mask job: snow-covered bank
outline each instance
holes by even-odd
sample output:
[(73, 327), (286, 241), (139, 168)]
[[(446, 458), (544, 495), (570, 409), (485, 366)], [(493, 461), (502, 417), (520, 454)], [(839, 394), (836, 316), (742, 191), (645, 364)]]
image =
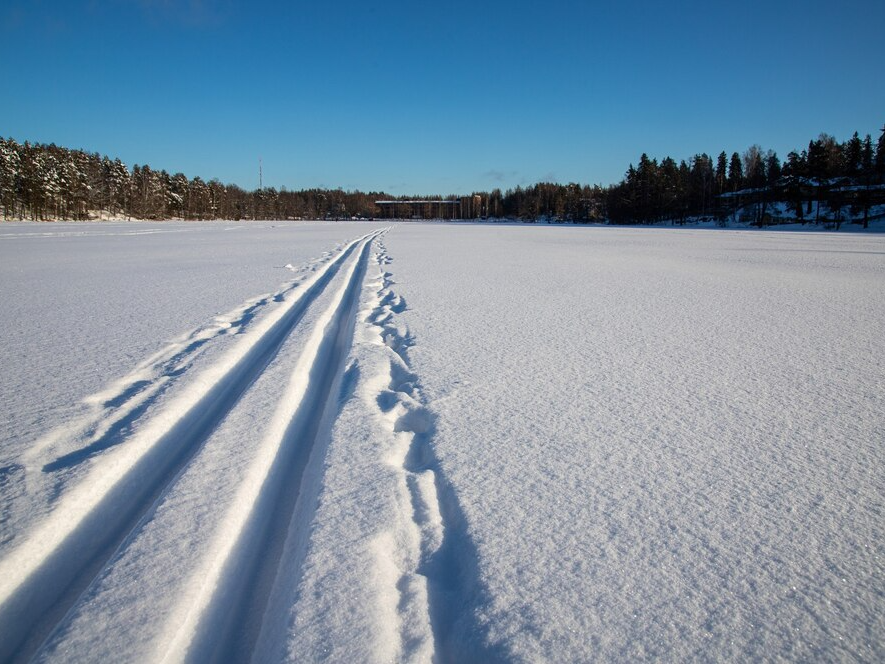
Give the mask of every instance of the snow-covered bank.
[[(885, 237), (865, 235), (403, 223), (378, 236), (379, 224), (82, 224), (0, 226), (4, 390), (0, 404), (0, 564), (15, 567), (1, 578), (0, 624), (7, 650), (49, 661), (192, 660), (472, 661), (838, 659), (876, 661), (883, 657), (883, 397)], [(107, 542), (88, 542), (89, 518), (103, 522)], [(8, 617), (16, 582), (27, 609)]]

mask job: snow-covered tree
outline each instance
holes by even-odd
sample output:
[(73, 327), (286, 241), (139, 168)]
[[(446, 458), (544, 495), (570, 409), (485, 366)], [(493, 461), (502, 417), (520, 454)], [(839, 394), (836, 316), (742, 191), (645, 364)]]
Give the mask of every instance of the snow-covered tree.
[(881, 181), (885, 181), (885, 126), (883, 126), (882, 133), (879, 138), (877, 144), (875, 160), (875, 170), (880, 180)]
[(20, 146), (13, 139), (5, 140), (0, 137), (0, 203), (3, 207), (4, 218), (16, 217), (16, 204), (18, 199), (21, 164)]

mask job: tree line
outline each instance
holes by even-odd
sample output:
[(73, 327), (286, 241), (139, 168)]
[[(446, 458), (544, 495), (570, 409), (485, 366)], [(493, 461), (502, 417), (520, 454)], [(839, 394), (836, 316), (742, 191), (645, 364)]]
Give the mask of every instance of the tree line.
[(341, 190), (313, 189), (291, 191), (262, 188), (251, 191), (213, 179), (208, 182), (199, 177), (189, 178), (181, 173), (171, 175), (166, 171), (136, 164), (131, 170), (119, 160), (98, 154), (51, 145), (22, 143), (0, 137), (0, 203), (5, 218), (75, 220), (87, 220), (101, 213), (122, 218), (165, 220), (244, 219), (340, 218), (346, 216), (371, 216), (377, 213), (375, 201), (388, 196), (380, 192), (346, 192)]
[[(771, 219), (775, 204), (787, 204), (793, 219), (821, 222), (822, 204), (826, 221), (839, 221), (843, 211), (861, 215), (866, 226), (871, 206), (885, 203), (885, 127), (875, 144), (869, 134), (862, 139), (857, 132), (842, 144), (826, 133), (809, 142), (807, 149), (790, 152), (783, 163), (775, 152), (753, 145), (742, 154), (721, 152), (715, 159), (705, 152), (677, 162), (669, 156), (659, 161), (643, 153), (635, 167), (632, 163), (621, 181), (611, 186), (546, 183), (510, 189), (472, 192), (469, 197), (446, 196), (441, 198), (471, 202), (459, 207), (458, 218), (498, 218), (622, 224), (651, 223), (683, 223), (689, 219), (728, 219), (739, 211), (752, 222), (762, 224)], [(393, 197), (385, 193), (316, 188), (297, 191), (269, 188), (247, 191), (237, 186), (138, 165), (130, 169), (117, 158), (52, 145), (23, 143), (0, 137), (0, 206), (6, 219), (33, 219), (86, 220), (101, 214), (119, 218), (201, 220), (375, 218), (386, 213), (375, 201), (415, 199), (411, 196)]]
[(653, 223), (663, 221), (683, 221), (692, 217), (726, 219), (738, 209), (749, 210), (750, 221), (760, 224), (765, 222), (767, 208), (776, 202), (788, 202), (790, 217), (804, 222), (815, 209), (815, 220), (819, 221), (822, 202), (833, 218), (828, 221), (838, 221), (844, 207), (852, 207), (867, 223), (870, 206), (885, 203), (882, 186), (885, 181), (885, 127), (875, 146), (869, 133), (862, 140), (857, 132), (842, 144), (828, 134), (822, 134), (800, 152), (791, 151), (783, 164), (776, 152), (753, 145), (742, 154), (720, 152), (715, 160), (704, 152), (678, 164), (669, 156), (659, 162), (643, 154), (636, 168), (631, 164), (623, 180), (607, 190), (606, 217), (613, 223)]

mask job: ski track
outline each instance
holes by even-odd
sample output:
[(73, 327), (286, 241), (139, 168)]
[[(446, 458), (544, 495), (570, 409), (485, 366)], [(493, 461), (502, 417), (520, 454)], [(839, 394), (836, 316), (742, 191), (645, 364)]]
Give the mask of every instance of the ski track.
[(365, 240), (330, 306), (319, 319), (295, 367), (255, 459), (210, 550), (213, 554), (193, 580), (196, 598), (183, 618), (176, 617), (163, 661), (249, 661), (264, 623), (262, 619), (276, 580), (287, 538), (279, 533), (289, 533), (289, 538), (301, 539), (313, 513), (299, 508), (300, 504), (311, 504), (314, 491), (308, 479), (319, 476), (326, 433), (334, 416), (346, 355), (352, 339), (356, 301), (363, 279), (372, 238)]
[[(46, 434), (29, 449), (26, 455), (26, 466), (29, 471), (39, 470), (51, 472), (76, 465), (101, 451), (121, 442), (128, 430), (150, 406), (192, 365), (206, 345), (219, 337), (244, 334), (254, 319), (271, 303), (280, 303), (307, 278), (302, 276), (288, 283), (278, 291), (250, 299), (231, 311), (214, 317), (210, 322), (174, 340), (139, 365), (127, 375), (115, 381), (102, 391), (88, 397), (84, 401), (87, 412), (76, 420)], [(322, 264), (327, 263), (333, 254), (326, 251), (321, 258), (308, 264), (301, 271), (316, 271)], [(77, 449), (60, 453), (51, 460), (44, 460), (52, 451), (60, 447), (69, 447), (77, 442)]]
[[(411, 542), (411, 551), (389, 552), (400, 570), (396, 584), (398, 623), (400, 627), (398, 657), (401, 661), (478, 662), (507, 661), (506, 653), (488, 644), (486, 631), (481, 620), (482, 609), (489, 601), (478, 571), (478, 555), (456, 495), (443, 470), (432, 443), (435, 427), (435, 417), (425, 404), (418, 376), (412, 371), (408, 351), (415, 341), (407, 329), (397, 324), (395, 316), (406, 309), (406, 301), (392, 290), (392, 274), (384, 269), (393, 261), (380, 239), (377, 259), (382, 275), (376, 305), (367, 321), (375, 327), (389, 359), (387, 373), (375, 378), (373, 384), (381, 387), (374, 396), (375, 406), (393, 441), (387, 462), (396, 467), (407, 490), (410, 511), (402, 526), (412, 531), (380, 541)], [(429, 624), (430, 634), (422, 633), (422, 623)]]
[[(90, 399), (91, 413), (39, 441), (27, 458), (26, 472), (52, 473), (86, 461), (101, 453), (74, 487), (60, 493), (50, 512), (30, 529), (17, 535), (0, 564), (0, 661), (27, 661), (117, 551), (174, 483), (215, 428), (270, 363), (305, 312), (346, 264), (346, 284), (313, 336), (311, 347), (286, 393), (310, 405), (324, 404), (338, 375), (337, 369), (325, 367), (324, 362), (341, 354), (351, 297), (360, 282), (368, 248), (380, 232), (376, 231), (346, 245), (335, 258), (308, 267), (308, 276), (275, 294), (257, 298), (165, 348), (108, 389)], [(240, 334), (237, 342), (158, 409), (143, 425), (127, 438), (128, 428), (192, 362), (203, 345), (222, 334)], [(249, 502), (241, 508), (248, 513), (253, 505), (266, 507), (273, 493), (268, 487), (280, 483), (279, 468), (270, 467), (271, 483), (252, 476), (242, 489)], [(283, 401), (273, 419), (277, 446), (296, 435), (292, 406)], [(315, 436), (320, 423), (307, 406), (298, 433)], [(239, 566), (248, 561), (254, 579), (274, 567), (239, 553)], [(76, 437), (87, 442), (78, 449), (51, 458), (54, 450)], [(304, 452), (286, 455), (284, 471), (296, 470), (311, 446)], [(249, 526), (240, 528), (243, 536), (264, 532), (249, 513)], [(252, 324), (259, 310), (272, 303), (279, 305)], [(265, 530), (287, 516), (283, 513), (265, 520)], [(249, 607), (259, 606), (267, 597), (248, 597)], [(211, 629), (203, 631), (211, 640), (219, 634)], [(314, 374), (319, 374), (319, 387), (313, 386)], [(214, 650), (218, 658), (228, 658), (222, 651)], [(247, 542), (239, 542), (239, 549), (248, 550)], [(288, 445), (300, 451), (305, 445)], [(305, 375), (302, 364), (312, 367)]]
[[(459, 503), (434, 450), (435, 417), (428, 407), (408, 356), (415, 339), (397, 320), (407, 302), (394, 291), (382, 229), (343, 245), (300, 270), (305, 275), (275, 293), (257, 297), (173, 342), (88, 401), (86, 415), (39, 440), (25, 458), (24, 472), (52, 475), (82, 464), (86, 470), (75, 486), (61, 491), (46, 518), (18, 536), (0, 566), (0, 661), (25, 661), (44, 653), (78, 603), (124, 553), (212, 435), (268, 367), (311, 306), (338, 283), (326, 307), (313, 322), (253, 456), (202, 556), (184, 579), (172, 609), (154, 642), (156, 661), (260, 661), (301, 655), (286, 651), (286, 633), (296, 622), (290, 614), (304, 590), (300, 588), (334, 423), (348, 398), (358, 393), (376, 428), (381, 463), (390, 468), (398, 484), (394, 523), (371, 541), (372, 563), (380, 583), (373, 660), (413, 662), (491, 662), (508, 660), (507, 653), (490, 645), (482, 616), (490, 601), (481, 579), (476, 548)], [(178, 393), (159, 399), (193, 365), (207, 343), (226, 334), (239, 338)], [(364, 376), (352, 353), (358, 328), (361, 340), (368, 340), (377, 374)], [(373, 245), (378, 280), (365, 279)], [(361, 292), (369, 298), (360, 310)], [(144, 415), (144, 426), (132, 426)]]

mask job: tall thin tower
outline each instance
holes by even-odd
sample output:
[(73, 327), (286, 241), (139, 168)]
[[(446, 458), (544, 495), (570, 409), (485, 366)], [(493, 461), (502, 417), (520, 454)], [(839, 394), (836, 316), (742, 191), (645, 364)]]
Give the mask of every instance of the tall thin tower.
[(262, 164), (262, 160), (260, 156), (259, 159), (259, 191), (263, 191), (263, 183)]

